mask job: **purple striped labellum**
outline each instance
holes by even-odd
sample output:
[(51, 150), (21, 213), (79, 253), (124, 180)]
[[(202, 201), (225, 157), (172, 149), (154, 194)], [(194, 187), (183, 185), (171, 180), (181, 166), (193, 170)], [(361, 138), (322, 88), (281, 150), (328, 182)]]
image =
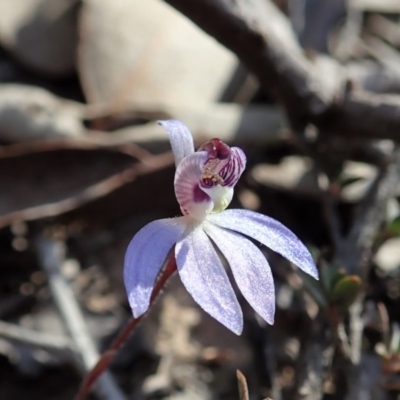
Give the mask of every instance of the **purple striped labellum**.
[(187, 156), (178, 166), (175, 177), (175, 193), (183, 214), (197, 220), (204, 220), (209, 213), (216, 212), (220, 212), (227, 208), (232, 199), (234, 187), (244, 170), (246, 162), (246, 158), (242, 150), (235, 147), (231, 148), (219, 139), (212, 139), (201, 146), (196, 153)]

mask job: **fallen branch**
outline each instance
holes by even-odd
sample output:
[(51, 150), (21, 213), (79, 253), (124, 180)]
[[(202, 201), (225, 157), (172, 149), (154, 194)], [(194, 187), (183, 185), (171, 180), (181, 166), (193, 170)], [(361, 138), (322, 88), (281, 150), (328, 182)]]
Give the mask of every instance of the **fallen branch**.
[(283, 104), (292, 122), (301, 127), (309, 123), (315, 124), (322, 132), (367, 138), (389, 138), (400, 141), (400, 96), (375, 94), (354, 89), (349, 82), (347, 71), (332, 58), (317, 56), (307, 57), (296, 40), (288, 20), (270, 0), (165, 0), (190, 18), (200, 27), (235, 53), (244, 64), (255, 74), (263, 88)]
[(51, 352), (73, 353), (75, 349), (72, 341), (66, 337), (40, 332), (2, 321), (0, 321), (0, 337), (11, 341), (50, 351)]

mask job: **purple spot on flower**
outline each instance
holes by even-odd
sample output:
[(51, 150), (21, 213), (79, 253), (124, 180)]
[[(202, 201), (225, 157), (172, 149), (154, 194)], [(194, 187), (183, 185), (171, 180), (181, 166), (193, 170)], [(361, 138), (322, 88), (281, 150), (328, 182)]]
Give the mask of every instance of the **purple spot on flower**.
[(193, 189), (193, 198), (194, 202), (198, 203), (210, 201), (210, 197), (202, 190), (201, 191), (200, 187), (196, 184)]

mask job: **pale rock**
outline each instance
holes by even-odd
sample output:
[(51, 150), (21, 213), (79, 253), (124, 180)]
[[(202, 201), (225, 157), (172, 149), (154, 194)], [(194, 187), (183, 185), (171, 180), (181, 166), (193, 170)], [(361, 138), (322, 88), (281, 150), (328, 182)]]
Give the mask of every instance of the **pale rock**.
[(42, 74), (58, 77), (68, 76), (74, 72), (75, 66), (75, 57), (77, 42), (76, 16), (78, 0), (0, 0), (0, 44), (6, 48), (20, 62)]
[(237, 58), (229, 51), (205, 33), (187, 18), (161, 0), (88, 0), (84, 2), (80, 22), (79, 73), (88, 101), (93, 104), (107, 104), (114, 110), (126, 107), (130, 102), (140, 101), (161, 102), (180, 104), (202, 104), (219, 100), (238, 64)]

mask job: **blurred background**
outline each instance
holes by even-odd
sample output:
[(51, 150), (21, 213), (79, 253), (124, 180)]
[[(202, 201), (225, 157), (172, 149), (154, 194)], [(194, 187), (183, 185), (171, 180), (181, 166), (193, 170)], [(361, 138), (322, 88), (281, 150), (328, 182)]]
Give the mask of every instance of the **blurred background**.
[[(131, 317), (122, 278), (123, 255), (132, 236), (149, 221), (181, 214), (173, 192), (174, 163), (165, 132), (154, 122), (158, 119), (179, 118), (191, 129), (197, 146), (214, 137), (245, 149), (249, 165), (237, 187), (231, 207), (252, 209), (278, 219), (294, 231), (310, 247), (321, 271), (321, 282), (310, 281), (279, 256), (264, 248), (275, 276), (277, 311), (275, 326), (267, 326), (238, 294), (245, 316), (245, 331), (239, 338), (204, 313), (186, 292), (177, 276), (173, 277), (148, 316), (114, 359), (110, 371), (91, 395), (91, 399), (252, 400), (270, 399), (393, 400), (400, 398), (400, 209), (399, 204), (400, 154), (396, 142), (400, 137), (400, 2), (396, 0), (112, 0), (0, 0), (0, 400), (73, 400), (86, 373)], [(246, 376), (250, 394), (238, 394), (236, 369)]]

